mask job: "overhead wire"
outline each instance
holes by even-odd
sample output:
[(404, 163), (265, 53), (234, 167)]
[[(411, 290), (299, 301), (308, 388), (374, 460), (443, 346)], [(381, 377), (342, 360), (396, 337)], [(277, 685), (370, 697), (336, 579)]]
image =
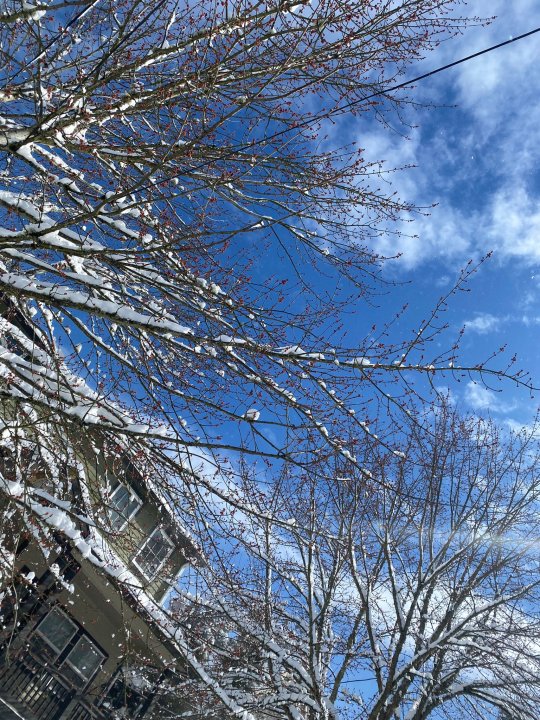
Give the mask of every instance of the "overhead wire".
[[(392, 93), (459, 65), (524, 39), (540, 32), (540, 26), (534, 29), (516, 36), (468, 55), (427, 72), (413, 78), (387, 88), (382, 88), (366, 96), (352, 100), (333, 111), (332, 117), (339, 116), (352, 108), (362, 104), (374, 98)], [(272, 141), (283, 135), (289, 134), (318, 121), (323, 121), (327, 117), (326, 113), (318, 117), (317, 115), (311, 116), (302, 121), (296, 122), (293, 127), (286, 127), (273, 133), (265, 138), (266, 142)], [(140, 191), (150, 188), (152, 184), (142, 185), (136, 190)], [(193, 170), (198, 170), (206, 165), (206, 161), (194, 167)], [(241, 145), (237, 150), (247, 150), (251, 145)], [(171, 175), (171, 179), (181, 177), (182, 172)]]
[[(516, 36), (511, 36), (509, 39), (488, 47), (446, 64), (435, 69), (395, 85), (388, 88), (382, 88), (369, 95), (349, 101), (349, 102), (335, 109), (332, 113), (332, 117), (340, 115), (351, 109), (368, 101), (374, 98), (389, 94), (404, 88), (415, 84), (420, 81), (437, 74), (516, 42), (524, 39), (540, 32), (540, 26), (534, 29)], [(316, 121), (325, 119), (326, 115), (320, 117), (314, 116), (309, 117), (302, 121), (295, 123), (294, 127), (294, 131), (306, 126)], [(273, 140), (281, 135), (291, 132), (291, 128), (287, 127), (271, 135), (268, 139)]]
[(511, 44), (540, 32), (540, 26), (535, 29), (514, 37), (512, 36), (507, 40), (476, 52), (447, 64), (411, 79), (398, 84), (387, 89), (382, 89), (368, 96), (354, 100), (339, 108), (338, 112), (342, 112), (357, 104), (359, 104), (378, 96), (399, 90), (432, 76), (476, 58), (494, 51), (495, 50)]

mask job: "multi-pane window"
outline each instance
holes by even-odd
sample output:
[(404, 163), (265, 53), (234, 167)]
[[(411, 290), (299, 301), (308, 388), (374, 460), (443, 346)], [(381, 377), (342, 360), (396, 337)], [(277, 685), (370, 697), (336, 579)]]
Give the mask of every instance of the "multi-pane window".
[(38, 626), (37, 631), (56, 652), (57, 655), (61, 654), (75, 635), (78, 629), (76, 625), (58, 608), (54, 608)]
[(38, 626), (33, 640), (30, 644), (31, 649), (43, 656), (44, 660), (59, 671), (64, 678), (70, 681), (73, 686), (84, 687), (96, 673), (106, 657), (83, 629), (75, 623), (60, 608), (53, 608)]
[(164, 564), (172, 552), (174, 547), (172, 541), (160, 527), (156, 528), (145, 542), (137, 554), (134, 559), (134, 563), (148, 579), (153, 579), (156, 574)]
[(143, 503), (130, 488), (120, 483), (111, 493), (109, 501), (109, 517), (112, 528), (117, 531), (122, 530), (130, 519), (137, 513)]
[(103, 654), (95, 646), (87, 636), (81, 636), (73, 648), (69, 653), (65, 661), (68, 664), (86, 681), (90, 680), (101, 664), (104, 658)]

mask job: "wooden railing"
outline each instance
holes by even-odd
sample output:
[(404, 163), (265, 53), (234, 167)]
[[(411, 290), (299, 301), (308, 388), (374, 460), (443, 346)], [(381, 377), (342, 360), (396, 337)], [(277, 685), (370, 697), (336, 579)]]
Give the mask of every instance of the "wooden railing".
[(40, 720), (57, 720), (72, 699), (74, 692), (50, 673), (43, 660), (33, 656), (30, 652), (26, 652), (24, 656), (14, 659), (4, 668), (0, 681), (0, 694), (2, 691), (25, 705)]
[(19, 656), (10, 660), (0, 674), (0, 695), (13, 698), (26, 706), (33, 715), (40, 720), (110, 720), (110, 716), (94, 705), (81, 698), (76, 698), (81, 690), (75, 688), (55, 670), (48, 665), (45, 659), (34, 655), (28, 650)]

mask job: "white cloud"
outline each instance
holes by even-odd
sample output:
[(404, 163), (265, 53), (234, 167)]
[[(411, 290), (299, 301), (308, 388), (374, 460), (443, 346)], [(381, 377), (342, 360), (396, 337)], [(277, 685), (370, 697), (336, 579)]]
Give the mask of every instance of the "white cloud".
[(505, 318), (500, 318), (488, 313), (479, 313), (473, 319), (465, 321), (466, 330), (475, 332), (480, 334), (484, 334), (498, 330), (503, 322), (505, 321)]
[(540, 427), (536, 421), (528, 422), (523, 422), (510, 418), (504, 419), (504, 425), (513, 432), (520, 433), (535, 439), (540, 439)]
[[(421, 209), (419, 214), (404, 215), (398, 223), (392, 222), (389, 228), (391, 232), (383, 234), (374, 241), (376, 252), (387, 257), (401, 255), (400, 264), (403, 269), (410, 269), (429, 259), (438, 258), (457, 259), (459, 263), (470, 254), (470, 221), (448, 202), (442, 194), (434, 195), (431, 186), (434, 173), (438, 172), (437, 163), (426, 164), (424, 156), (426, 149), (421, 147), (422, 139), (420, 130), (412, 131), (408, 138), (381, 129), (362, 135), (361, 141), (365, 150), (365, 157), (370, 161), (384, 160), (384, 169), (406, 168), (388, 176), (389, 190), (394, 191), (402, 201), (411, 202)], [(436, 203), (437, 207), (429, 207)]]
[(521, 186), (515, 186), (510, 187), (506, 186), (494, 195), (487, 217), (486, 238), (496, 250), (507, 257), (520, 257), (531, 262), (540, 261), (540, 210), (538, 204), (539, 197), (534, 197)]
[(516, 404), (512, 402), (506, 402), (502, 400), (499, 394), (474, 381), (470, 381), (465, 388), (464, 398), (467, 404), (474, 410), (480, 410), (501, 413), (511, 412), (516, 408)]
[[(537, 37), (532, 36), (464, 63), (456, 68), (459, 105), (469, 109), (477, 120), (481, 120), (486, 133), (497, 132), (504, 123), (504, 117), (516, 112), (525, 115), (528, 109), (524, 99), (529, 98), (537, 105), (537, 95), (533, 80), (540, 54)], [(537, 0), (476, 0), (474, 11), (483, 16), (496, 16), (495, 21), (486, 27), (479, 26), (466, 31), (461, 39), (445, 45), (444, 50), (447, 55), (456, 53), (456, 57), (467, 55), (507, 40), (529, 31), (538, 25), (539, 9)]]
[(520, 318), (521, 323), (527, 327), (533, 326), (540, 325), (540, 316), (525, 314)]
[[(419, 124), (407, 138), (382, 128), (360, 132), (357, 138), (370, 160), (386, 159), (388, 168), (412, 164), (417, 167), (390, 176), (392, 187), (400, 197), (425, 207), (437, 203), (428, 215), (418, 217), (412, 225), (404, 220), (397, 227), (401, 235), (385, 235), (375, 241), (376, 250), (386, 256), (402, 253), (401, 267), (408, 270), (432, 259), (445, 260), (453, 272), (466, 261), (494, 250), (494, 258), (500, 262), (513, 258), (529, 264), (540, 261), (540, 184), (537, 180), (540, 151), (540, 44), (535, 35), (494, 51), (419, 83), (411, 95), (425, 102), (456, 102), (457, 108), (448, 110), (427, 109), (410, 115), (411, 124)], [(472, 10), (480, 16), (500, 16), (490, 26), (468, 29), (462, 36), (444, 44), (409, 73), (422, 72), (502, 41), (540, 25), (540, 4), (535, 0), (477, 0)]]

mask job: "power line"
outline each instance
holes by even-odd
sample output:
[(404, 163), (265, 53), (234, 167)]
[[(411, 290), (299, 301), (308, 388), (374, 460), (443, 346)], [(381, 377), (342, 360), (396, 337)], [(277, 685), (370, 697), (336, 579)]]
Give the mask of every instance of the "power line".
[[(337, 109), (332, 113), (332, 117), (342, 114), (353, 107), (360, 105), (371, 99), (397, 91), (432, 76), (503, 47), (511, 44), (540, 32), (540, 26), (532, 30), (471, 54), (423, 74), (388, 88), (379, 90), (365, 97), (355, 99), (349, 102)], [(326, 116), (326, 113), (319, 117), (316, 116), (310, 117), (301, 122), (295, 123), (294, 128), (287, 127), (273, 133), (264, 140), (268, 141), (273, 140), (281, 136), (297, 130), (319, 120), (323, 120)], [(250, 147), (247, 145), (241, 147), (242, 150)], [(177, 178), (180, 174), (173, 176)], [(202, 163), (199, 167), (203, 167)]]
[[(423, 74), (388, 88), (379, 90), (365, 97), (354, 99), (336, 110), (332, 114), (333, 117), (341, 114), (355, 106), (360, 105), (373, 98), (391, 93), (427, 78), (503, 47), (511, 44), (540, 32), (540, 27), (537, 28), (494, 45), (459, 59)], [(281, 136), (289, 133), (293, 130), (296, 131), (318, 120), (322, 120), (326, 117), (326, 113), (319, 117), (316, 116), (310, 117), (301, 122), (295, 123), (294, 128), (287, 127), (273, 133), (264, 140), (268, 141), (272, 141)], [(207, 163), (201, 163), (193, 169), (197, 170)], [(138, 190), (144, 190), (151, 186), (150, 184), (146, 186), (141, 186)], [(249, 145), (240, 146), (240, 151), (250, 147)], [(171, 177), (180, 177), (182, 173), (177, 173)]]
[(352, 101), (339, 109), (339, 112), (378, 96), (385, 94), (390, 93), (416, 83), (419, 81), (476, 58), (540, 32), (540, 27), (517, 36), (464, 57), (411, 79), (391, 87), (387, 89), (383, 89), (363, 98)]
[[(342, 114), (353, 107), (360, 105), (371, 99), (397, 91), (432, 76), (503, 47), (511, 44), (540, 32), (540, 27), (537, 28), (494, 45), (459, 59), (423, 74), (411, 79), (402, 82), (389, 88), (383, 88), (367, 96), (353, 100), (338, 108), (332, 114), (333, 117)], [(318, 120), (323, 120), (326, 115), (310, 117), (303, 121), (295, 124), (294, 130), (297, 130), (310, 124)], [(273, 140), (280, 136), (291, 132), (291, 128), (284, 128), (271, 135), (268, 139)]]

